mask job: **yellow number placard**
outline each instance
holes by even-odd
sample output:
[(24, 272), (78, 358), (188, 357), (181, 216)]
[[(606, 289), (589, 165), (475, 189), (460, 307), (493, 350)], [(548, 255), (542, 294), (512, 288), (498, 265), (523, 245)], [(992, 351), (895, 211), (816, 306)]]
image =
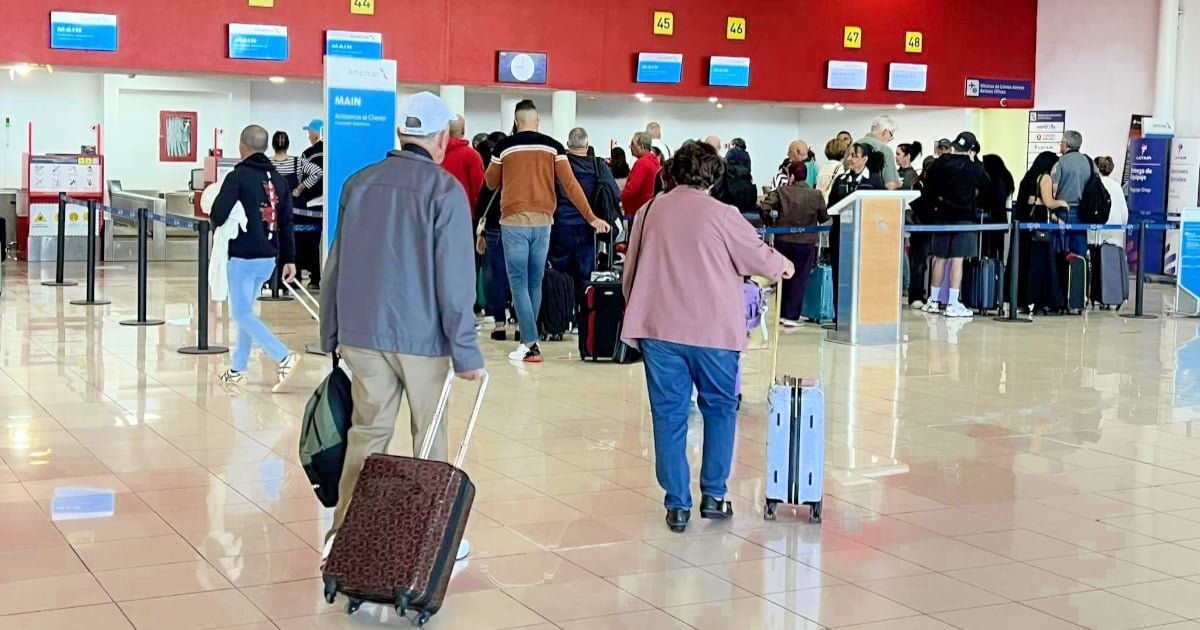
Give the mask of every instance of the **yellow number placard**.
[(375, 0), (350, 0), (350, 11), (352, 14), (363, 15), (374, 15), (375, 11)]
[(249, 6), (253, 7), (257, 7), (270, 8), (274, 7), (274, 0), (248, 0)]
[(731, 17), (727, 18), (726, 38), (730, 40), (746, 40), (746, 19), (741, 17)]
[(674, 26), (674, 16), (672, 12), (662, 11), (655, 11), (653, 17), (653, 34), (660, 35), (673, 36)]
[(846, 26), (844, 29), (844, 37), (843, 42), (844, 48), (852, 48), (856, 49), (862, 47), (862, 31), (861, 27), (853, 26)]
[(914, 53), (919, 54), (923, 52), (923, 35), (921, 32), (911, 31), (907, 31), (905, 37), (905, 51), (908, 53)]

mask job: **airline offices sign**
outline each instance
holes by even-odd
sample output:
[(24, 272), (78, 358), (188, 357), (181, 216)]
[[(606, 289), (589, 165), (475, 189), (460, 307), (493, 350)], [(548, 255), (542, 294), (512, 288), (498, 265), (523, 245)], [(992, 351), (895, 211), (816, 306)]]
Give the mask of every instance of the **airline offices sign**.
[(1033, 162), (1040, 153), (1048, 151), (1056, 154), (1060, 153), (1060, 146), (1065, 130), (1065, 111), (1060, 110), (1050, 111), (1035, 111), (1029, 112), (1027, 151), (1027, 169), (1032, 166)]

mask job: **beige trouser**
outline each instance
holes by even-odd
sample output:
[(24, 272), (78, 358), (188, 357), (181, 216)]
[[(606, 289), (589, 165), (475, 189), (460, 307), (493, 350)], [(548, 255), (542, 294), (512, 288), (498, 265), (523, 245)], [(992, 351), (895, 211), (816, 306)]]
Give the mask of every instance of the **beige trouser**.
[[(386, 453), (393, 436), (403, 396), (407, 393), (411, 411), (410, 424), (414, 456), (419, 453), (432, 423), (450, 365), (448, 357), (429, 357), (385, 352), (342, 346), (340, 351), (351, 372), (351, 389), (354, 406), (347, 444), (343, 471), (339, 486), (339, 499), (327, 541), (340, 528), (363, 464), (370, 454)], [(428, 459), (447, 461), (448, 421), (442, 421)]]

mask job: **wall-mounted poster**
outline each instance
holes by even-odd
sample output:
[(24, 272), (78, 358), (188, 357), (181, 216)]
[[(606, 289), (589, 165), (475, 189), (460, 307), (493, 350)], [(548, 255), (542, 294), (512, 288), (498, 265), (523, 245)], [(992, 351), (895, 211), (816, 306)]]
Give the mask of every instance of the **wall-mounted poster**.
[(197, 162), (197, 112), (169, 111), (160, 111), (159, 158), (160, 162)]

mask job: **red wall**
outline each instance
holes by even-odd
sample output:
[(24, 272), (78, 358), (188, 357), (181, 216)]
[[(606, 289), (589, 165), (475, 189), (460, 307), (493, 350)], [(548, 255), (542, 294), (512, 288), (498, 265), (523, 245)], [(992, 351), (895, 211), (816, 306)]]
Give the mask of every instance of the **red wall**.
[[(1037, 0), (809, 0), (791, 3), (750, 0), (564, 0), (549, 2), (522, 0), (376, 0), (376, 16), (350, 15), (349, 0), (277, 0), (273, 9), (249, 8), (247, 0), (54, 0), (53, 5), (35, 0), (13, 0), (5, 11), (0, 63), (29, 62), (143, 71), (223, 73), (320, 77), (325, 29), (384, 32), (385, 56), (399, 60), (399, 79), (406, 83), (494, 85), (498, 49), (548, 52), (548, 87), (607, 92), (731, 98), (796, 102), (896, 103), (953, 106), (997, 106), (998, 102), (963, 97), (966, 77), (1034, 80)], [(49, 13), (51, 9), (118, 14), (120, 45), (116, 54), (49, 50)], [(225, 54), (229, 22), (288, 25), (292, 59), (285, 63), (228, 60)], [(684, 82), (677, 86), (638, 85), (632, 81), (638, 51), (684, 53)], [(707, 88), (707, 58), (714, 55), (751, 57), (751, 88)], [(827, 60), (863, 60), (871, 63), (867, 92), (824, 90)], [(891, 61), (929, 64), (928, 91), (924, 94), (887, 92), (887, 66)], [(674, 11), (676, 24), (673, 38), (651, 34), (652, 12), (657, 9)], [(732, 14), (748, 19), (746, 41), (724, 39), (726, 18)], [(842, 49), (843, 26), (856, 24), (864, 30), (861, 50)], [(903, 52), (906, 29), (925, 33), (924, 53), (917, 56)], [(1031, 106), (1032, 102), (1010, 102), (1012, 107)]]

